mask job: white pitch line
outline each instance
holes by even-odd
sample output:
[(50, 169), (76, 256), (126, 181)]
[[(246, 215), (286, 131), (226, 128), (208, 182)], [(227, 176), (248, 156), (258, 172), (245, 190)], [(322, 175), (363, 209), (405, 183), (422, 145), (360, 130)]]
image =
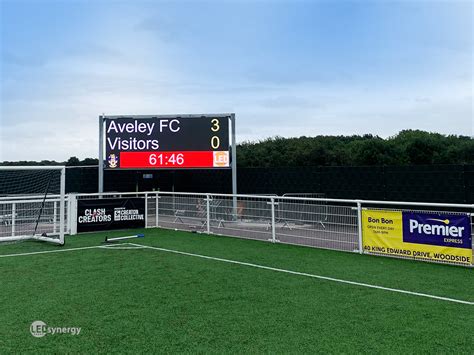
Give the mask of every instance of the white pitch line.
[(99, 246), (99, 248), (107, 249), (112, 250), (136, 250), (145, 248), (147, 247), (143, 246), (138, 247), (138, 245), (127, 246), (126, 244), (130, 244), (128, 243), (122, 243), (124, 244), (108, 245)]
[[(113, 247), (113, 245), (101, 245), (99, 246), (93, 246), (73, 248), (63, 249), (52, 250), (33, 252), (10, 254), (0, 255), (0, 258), (2, 258), (24, 256), (43, 254), (57, 253), (62, 252), (74, 251), (78, 250), (97, 249), (118, 249), (122, 250), (127, 249), (140, 249), (144, 248), (144, 246), (140, 246), (140, 248), (137, 248), (136, 244), (131, 247), (123, 247), (121, 248)], [(132, 244), (130, 243), (122, 243), (121, 246), (128, 245)]]
[[(329, 281), (348, 284), (363, 287), (405, 294), (434, 299), (450, 302), (470, 305), (474, 305), (474, 302), (438, 296), (422, 293), (398, 289), (363, 283), (335, 278), (312, 274), (282, 269), (244, 262), (196, 254), (174, 250), (131, 243), (125, 243), (121, 245), (128, 244), (138, 248), (133, 249), (149, 249), (183, 255), (191, 256), (211, 260), (246, 266), (273, 271), (296, 275), (314, 278)], [(0, 255), (0, 258), (46, 254), (81, 250), (96, 249), (115, 249), (105, 246), (90, 246), (84, 247), (63, 249), (43, 251), (23, 253)]]
[(162, 248), (142, 245), (133, 243), (130, 245), (141, 246), (147, 249), (151, 249), (166, 252), (183, 255), (197, 257), (205, 259), (224, 262), (234, 264), (252, 267), (262, 269), (279, 272), (296, 275), (314, 278), (329, 281), (353, 285), (363, 287), (393, 292), (428, 298), (445, 301), (469, 305), (474, 305), (474, 302), (439, 296), (416, 292), (404, 290), (363, 283), (341, 279), (318, 275), (300, 272), (277, 268), (256, 264), (232, 260), (185, 252)]
[(81, 247), (75, 248), (61, 249), (44, 251), (32, 252), (23, 253), (11, 254), (0, 255), (0, 258), (14, 257), (21, 256), (25, 256), (43, 254), (55, 253), (73, 251), (80, 250), (93, 249), (97, 249), (102, 247), (100, 246), (90, 246), (88, 247)]

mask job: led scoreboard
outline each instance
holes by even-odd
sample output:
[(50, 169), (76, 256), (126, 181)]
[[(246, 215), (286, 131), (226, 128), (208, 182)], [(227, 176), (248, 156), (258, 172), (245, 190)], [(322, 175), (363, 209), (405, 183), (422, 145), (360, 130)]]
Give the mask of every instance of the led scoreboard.
[(230, 168), (229, 142), (229, 116), (178, 117), (166, 116), (129, 117), (125, 116), (115, 117), (104, 117), (105, 159), (105, 169), (171, 169), (194, 168)]

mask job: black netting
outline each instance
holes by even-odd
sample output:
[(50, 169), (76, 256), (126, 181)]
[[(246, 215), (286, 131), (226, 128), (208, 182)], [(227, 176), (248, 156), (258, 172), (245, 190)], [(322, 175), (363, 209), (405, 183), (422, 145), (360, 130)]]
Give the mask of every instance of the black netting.
[(60, 184), (61, 170), (19, 170), (13, 169), (11, 170), (0, 170), (0, 197), (16, 195), (29, 195), (60, 194)]

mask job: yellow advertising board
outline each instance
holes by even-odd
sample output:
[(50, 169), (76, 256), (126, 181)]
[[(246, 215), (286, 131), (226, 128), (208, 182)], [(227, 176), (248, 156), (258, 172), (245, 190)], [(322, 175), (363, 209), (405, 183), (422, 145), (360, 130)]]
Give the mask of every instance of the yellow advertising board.
[(397, 256), (472, 265), (472, 242), (470, 216), (466, 214), (427, 213), (421, 212), (380, 210), (366, 209), (362, 211), (363, 248), (365, 253), (382, 254)]

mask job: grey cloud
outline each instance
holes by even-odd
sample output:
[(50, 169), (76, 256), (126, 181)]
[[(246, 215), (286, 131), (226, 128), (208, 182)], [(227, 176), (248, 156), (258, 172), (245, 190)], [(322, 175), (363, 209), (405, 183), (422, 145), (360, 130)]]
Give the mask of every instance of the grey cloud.
[(296, 107), (300, 109), (313, 108), (324, 108), (324, 105), (313, 100), (308, 99), (295, 96), (278, 96), (276, 97), (268, 98), (260, 101), (259, 103), (262, 107), (269, 108), (273, 108), (278, 109), (290, 107)]
[(180, 84), (175, 84), (176, 92), (184, 94), (193, 94), (197, 92), (201, 93), (214, 94), (232, 94), (269, 93), (274, 92), (281, 91), (281, 87), (273, 85), (232, 85), (212, 84), (186, 83)]
[(182, 36), (182, 28), (180, 33), (175, 29), (179, 27), (169, 21), (162, 18), (158, 16), (147, 18), (137, 23), (133, 28), (137, 31), (147, 31), (152, 32), (156, 35), (163, 41), (168, 42), (174, 41), (178, 39)]
[(303, 64), (299, 67), (294, 66), (286, 67), (277, 67), (273, 69), (263, 68), (255, 68), (247, 72), (247, 76), (249, 80), (267, 84), (287, 85), (300, 84), (319, 84), (330, 85), (342, 81), (346, 83), (354, 81), (354, 76), (344, 71), (334, 72), (329, 71), (325, 72), (316, 69), (305, 64)]
[(417, 103), (430, 103), (433, 101), (429, 98), (425, 97), (418, 97), (413, 100)]
[(6, 63), (24, 67), (40, 67), (46, 64), (46, 59), (37, 54), (35, 55), (27, 54), (21, 54), (13, 53), (5, 50), (2, 54), (2, 61)]
[(105, 59), (114, 58), (122, 58), (126, 55), (124, 53), (118, 50), (105, 45), (89, 42), (80, 42), (76, 43), (73, 43), (67, 46), (64, 50), (63, 54), (66, 54), (67, 56), (80, 57), (88, 57), (92, 56), (96, 58), (101, 58)]

